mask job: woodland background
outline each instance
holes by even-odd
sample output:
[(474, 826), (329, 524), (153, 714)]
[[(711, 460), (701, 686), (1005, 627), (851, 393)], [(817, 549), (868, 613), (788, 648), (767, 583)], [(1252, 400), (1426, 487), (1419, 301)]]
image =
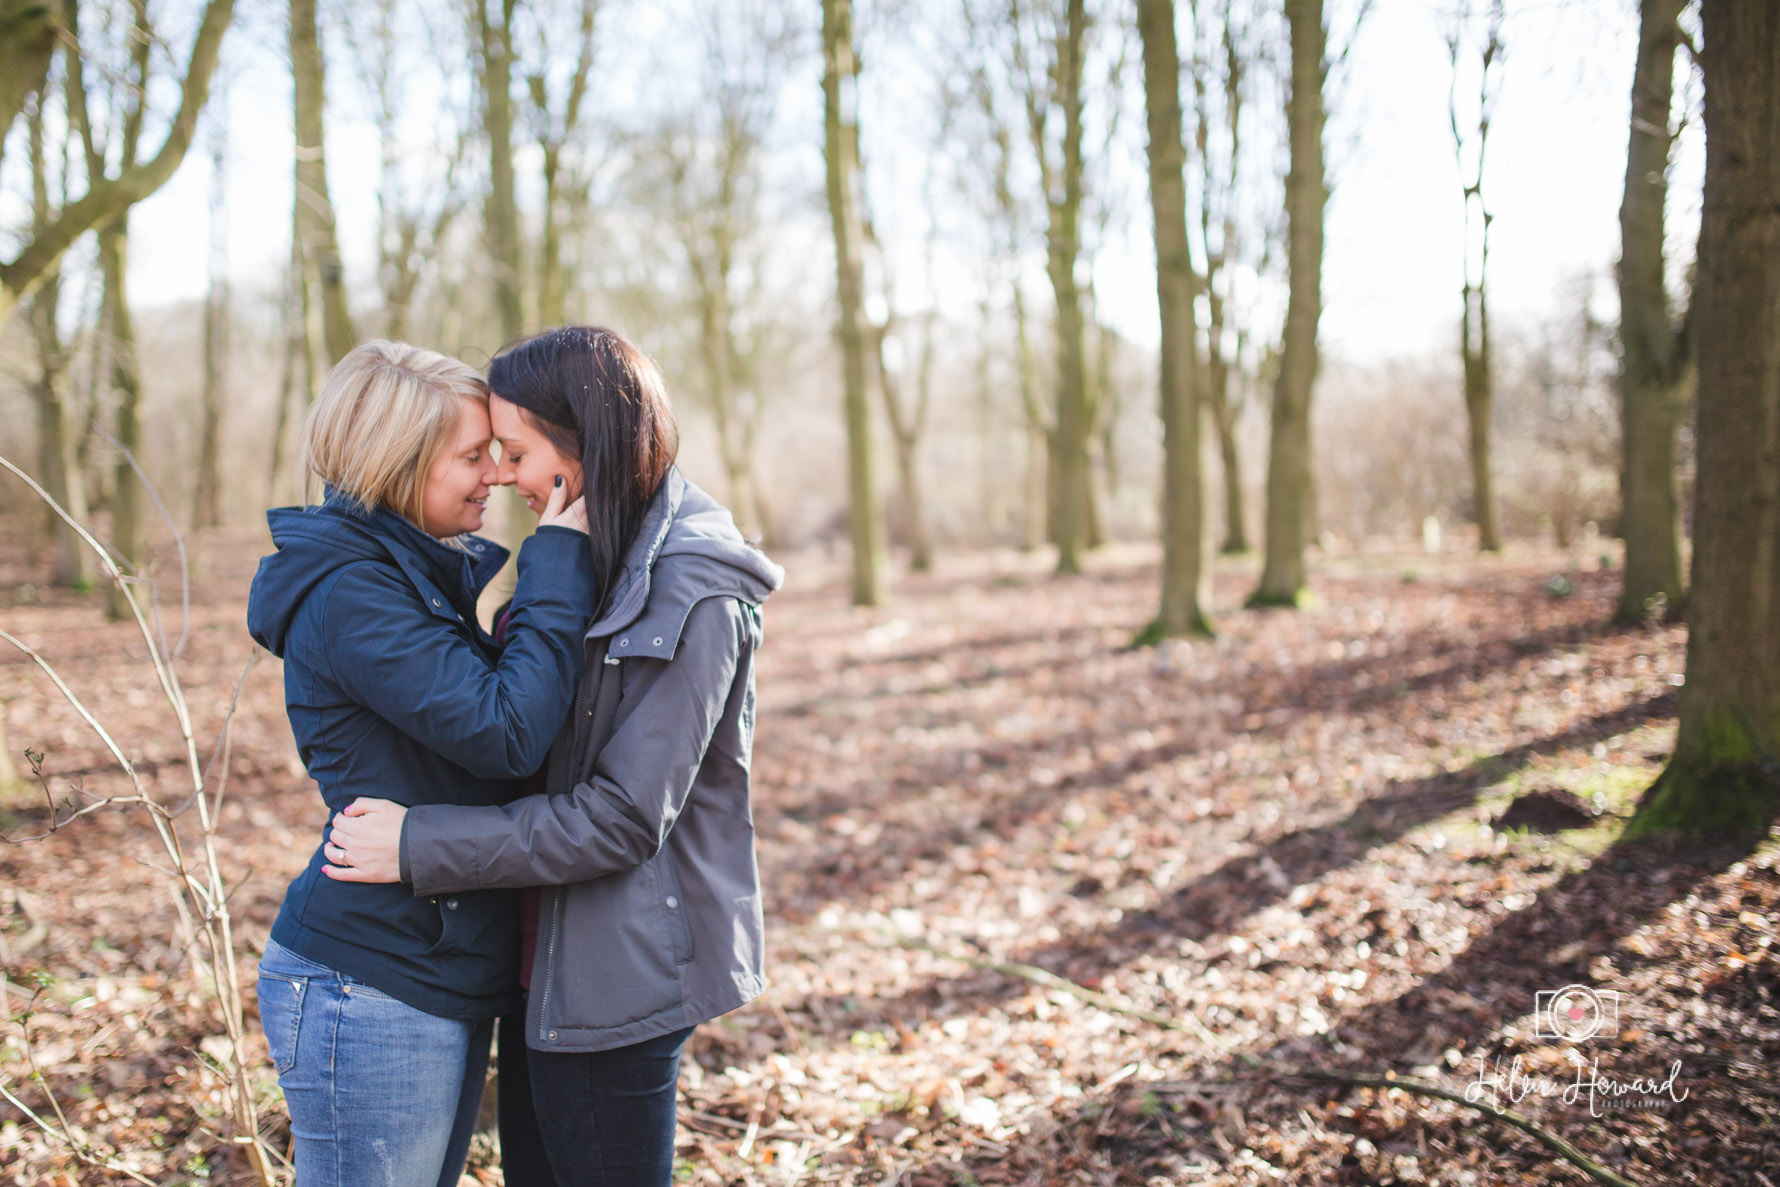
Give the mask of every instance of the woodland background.
[[(276, 661), (253, 656), (241, 619), (266, 507), (301, 500), (300, 421), (333, 360), (368, 336), (402, 337), (482, 363), (526, 331), (575, 320), (615, 325), (660, 360), (683, 423), (683, 462), (788, 569), (762, 652), (756, 807), (775, 971), (767, 998), (699, 1032), (683, 1073), (680, 1179), (716, 1183), (1774, 1182), (1776, 809), (1780, 806), (1780, 225), (1780, 15), (1743, 3), (899, 0), (257, 2), (0, 0), (0, 483), (0, 834), (0, 1164), (21, 1183), (281, 1181), (288, 1128), (254, 1020), (252, 966), (281, 893), (326, 824), (288, 735)], [(1598, 143), (1537, 144), (1537, 121), (1503, 118), (1516, 89), (1620, 99), (1599, 257), (1542, 272), (1529, 246), (1570, 208), (1526, 198), (1529, 161), (1554, 190), (1602, 183)], [(1618, 1016), (1591, 1037), (1552, 1035), (1539, 998), (1570, 985), (1617, 997)], [(1446, 227), (1443, 309), (1414, 308), (1427, 226)], [(1380, 153), (1410, 118), (1445, 129), (1438, 158)], [(481, 1134), (470, 1173), (498, 1183), (498, 1149)], [(1433, 199), (1378, 208), (1376, 176)], [(1610, 1105), (1560, 1092), (1590, 1067)], [(523, 507), (491, 513), (492, 535), (517, 539)]]

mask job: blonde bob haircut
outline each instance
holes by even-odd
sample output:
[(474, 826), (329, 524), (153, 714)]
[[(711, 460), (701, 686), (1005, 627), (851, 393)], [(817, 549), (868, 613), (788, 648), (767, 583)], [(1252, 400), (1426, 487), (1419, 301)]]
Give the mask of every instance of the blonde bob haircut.
[(387, 507), (420, 526), (426, 480), (435, 461), (454, 444), (465, 400), (487, 405), (490, 392), (479, 373), (464, 363), (433, 351), (390, 340), (372, 340), (359, 345), (335, 364), (306, 420), (304, 462), (310, 474), (366, 510)]

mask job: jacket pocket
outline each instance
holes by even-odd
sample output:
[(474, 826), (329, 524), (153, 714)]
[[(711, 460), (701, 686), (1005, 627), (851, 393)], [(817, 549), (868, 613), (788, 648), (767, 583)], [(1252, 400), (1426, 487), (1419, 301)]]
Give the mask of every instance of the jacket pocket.
[(278, 1074), (283, 1075), (295, 1066), (303, 1003), (309, 978), (268, 971), (262, 967), (257, 982), (258, 1009), (262, 1028), (266, 1036), (270, 1058)]
[(426, 949), (425, 957), (434, 957), (464, 955), (468, 951), (464, 935), (466, 928), (460, 917), (462, 910), (460, 896), (456, 894), (442, 894), (429, 899), (428, 906), (432, 913), (437, 926), (437, 939)]
[[(593, 1030), (613, 1029), (682, 1005), (680, 970), (669, 935), (658, 863), (653, 860), (628, 871), (566, 887), (554, 965), (543, 989), (534, 981), (531, 992), (544, 1000), (542, 1020), (546, 1030), (559, 1026)], [(548, 944), (549, 937), (541, 934), (539, 942)]]
[(693, 959), (692, 935), (688, 914), (688, 908), (681, 890), (671, 845), (664, 845), (654, 859), (660, 881), (660, 909), (664, 910), (667, 917), (667, 934), (674, 965), (682, 965)]

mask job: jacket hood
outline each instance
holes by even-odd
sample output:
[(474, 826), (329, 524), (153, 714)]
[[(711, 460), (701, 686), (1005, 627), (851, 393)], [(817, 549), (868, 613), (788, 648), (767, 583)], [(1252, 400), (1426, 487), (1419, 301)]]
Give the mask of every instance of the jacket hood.
[(611, 634), (631, 624), (649, 608), (668, 605), (689, 609), (692, 603), (708, 596), (734, 596), (757, 606), (783, 584), (784, 570), (743, 538), (729, 511), (674, 468), (655, 497), (622, 568), (608, 609), (587, 631), (589, 637)]
[(262, 558), (250, 589), (247, 618), (249, 631), (255, 641), (282, 659), (291, 625), (309, 595), (349, 565), (367, 560), (397, 563), (412, 581), (431, 582), (455, 602), (466, 600), (473, 615), (475, 595), (499, 572), (509, 554), (501, 546), (476, 536), (464, 536), (461, 550), (434, 539), (392, 511), (378, 509), (367, 513), (331, 492), (321, 505), (269, 509), (266, 517), (276, 551)]

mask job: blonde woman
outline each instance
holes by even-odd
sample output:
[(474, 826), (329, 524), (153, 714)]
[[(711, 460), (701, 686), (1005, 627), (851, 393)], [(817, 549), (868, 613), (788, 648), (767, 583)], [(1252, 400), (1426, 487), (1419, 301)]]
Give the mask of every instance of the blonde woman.
[[(373, 795), (403, 804), (497, 805), (514, 796), (518, 779), (537, 770), (566, 719), (580, 671), (593, 582), (583, 506), (557, 476), (536, 534), (523, 545), (503, 649), (476, 624), (476, 597), (507, 559), (505, 549), (476, 537), (495, 476), (486, 384), (461, 362), (405, 344), (383, 341), (360, 345), (334, 368), (306, 426), (306, 464), (326, 490), (319, 505), (272, 510), (268, 517), (276, 552), (263, 559), (253, 583), (247, 619), (254, 638), (283, 659), (288, 713), (300, 754), (326, 805), (315, 825), (359, 796)], [(490, 890), (417, 897), (405, 886), (348, 883), (327, 878), (320, 837), (313, 857), (288, 890), (260, 966), (259, 1014), (290, 1110), (298, 1187), (375, 1184), (385, 1187), (452, 1187), (459, 1179), (480, 1099), (494, 1020), (518, 1006), (516, 901), (511, 891)]]

